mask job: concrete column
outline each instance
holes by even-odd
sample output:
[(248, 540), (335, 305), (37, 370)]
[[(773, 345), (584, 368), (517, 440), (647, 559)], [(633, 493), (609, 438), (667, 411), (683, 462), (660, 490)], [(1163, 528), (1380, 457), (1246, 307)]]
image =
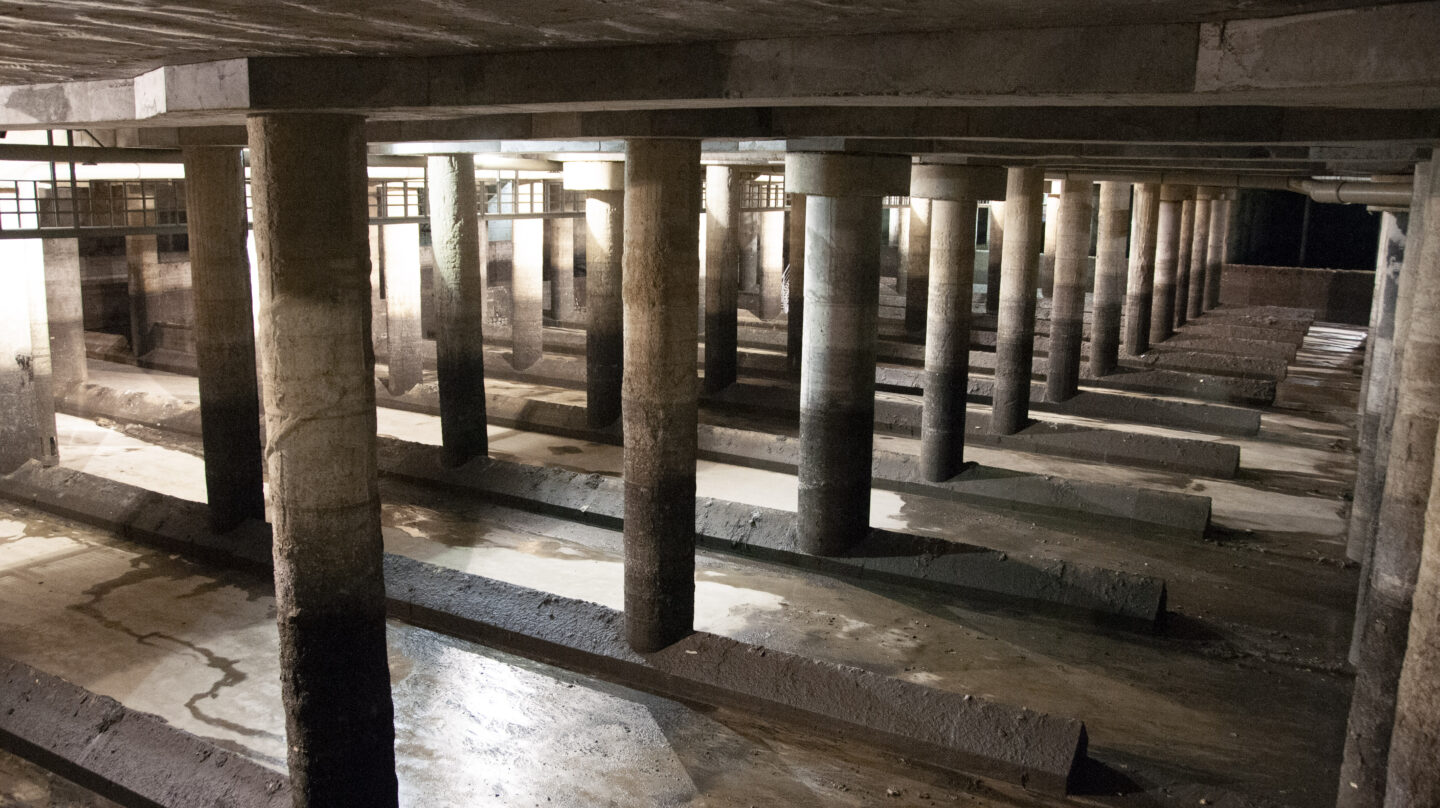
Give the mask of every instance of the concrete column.
[(262, 445), (250, 268), (247, 245), (245, 177), (239, 148), (185, 148), (184, 162), (191, 279), (196, 320), (195, 337), (207, 494), (211, 524), (219, 532), (229, 531), (249, 519), (265, 519)]
[(24, 273), (31, 334), (34, 414), (39, 440), (37, 457), (46, 467), (59, 464), (58, 439), (55, 414), (55, 399), (47, 308), (47, 300), (43, 244), (40, 239), (27, 239), (11, 246), (22, 246), (26, 259), (18, 266), (12, 264), (12, 270), (18, 275)]
[[(1047, 188), (1044, 205), (1044, 238), (1038, 273), (1038, 289), (1041, 296), (1048, 299), (1054, 294), (1056, 252), (1059, 235), (1060, 213), (1060, 192), (1052, 192)], [(1050, 186), (1050, 181), (1046, 181), (1046, 185)]]
[(1004, 201), (991, 200), (989, 206), (989, 216), (987, 244), (987, 275), (985, 311), (990, 314), (998, 313), (999, 308), (1001, 281), (1003, 269), (1002, 265), (1004, 234)]
[[(543, 304), (544, 218), (518, 218), (512, 221), (512, 238), (513, 248), (511, 294), (512, 367), (521, 370), (531, 367), (543, 357)], [(525, 198), (526, 194), (522, 188), (520, 197)]]
[(575, 283), (575, 220), (571, 218), (546, 219), (547, 252), (551, 281), (551, 310), (553, 319), (558, 323), (568, 324), (576, 321)]
[(623, 323), (621, 274), (624, 218), (624, 164), (620, 162), (572, 162), (564, 164), (565, 189), (586, 192), (586, 272), (587, 326), (586, 367), (587, 424), (596, 429), (611, 426), (621, 415), (621, 397), (623, 358)]
[(1048, 401), (1060, 403), (1076, 395), (1083, 347), (1086, 268), (1091, 236), (1091, 225), (1093, 210), (1093, 182), (1068, 180), (1063, 182), (1058, 212), (1058, 241), (1055, 258), (1054, 295), (1051, 318), (1051, 330), (1046, 395)]
[[(903, 277), (903, 256), (904, 248), (902, 238), (903, 233), (902, 220), (905, 209), (891, 207), (885, 210), (885, 220), (886, 245), (888, 253), (896, 259), (893, 268), (897, 282), (897, 293), (903, 296), (903, 284), (897, 281)], [(884, 270), (881, 276), (888, 276)], [(886, 263), (882, 262), (882, 269)]]
[(937, 482), (949, 479), (963, 470), (963, 459), (975, 253), (977, 198), (1004, 194), (1005, 172), (999, 169), (918, 164), (911, 172), (911, 197), (931, 200), (931, 239), (924, 383), (922, 419), (921, 468), (926, 479)]
[(737, 233), (739, 249), (738, 288), (748, 292), (758, 291), (759, 270), (758, 265), (758, 235), (757, 218), (754, 212), (744, 210), (744, 183), (748, 177), (744, 175), (738, 175), (739, 184), (733, 199), (736, 211)]
[(268, 466), (273, 517), (276, 602), (290, 779), (296, 808), (344, 805), (393, 806), (397, 804), (392, 706), (385, 636), (385, 602), (377, 477), (373, 356), (369, 347), (366, 181), (366, 150), (362, 118), (342, 115), (276, 114), (248, 118), (261, 310), (259, 344), (263, 366)]
[(1403, 665), (1397, 692), (1394, 724), (1391, 736), (1383, 804), (1387, 808), (1405, 808), (1440, 805), (1440, 769), (1436, 765), (1437, 740), (1440, 736), (1440, 477), (1438, 468), (1432, 472), (1421, 555)]
[(1206, 273), (1202, 299), (1202, 308), (1207, 311), (1214, 308), (1218, 305), (1228, 226), (1228, 202), (1218, 195), (1210, 203), (1209, 233), (1206, 254)]
[(1188, 320), (1188, 296), (1191, 272), (1196, 201), (1193, 187), (1186, 187), (1187, 198), (1182, 202), (1180, 219), (1177, 264), (1174, 301), (1174, 327), (1183, 326)]
[(1435, 231), (1440, 218), (1432, 215), (1437, 196), (1436, 170), (1440, 162), (1433, 160), (1417, 168), (1431, 174), (1424, 237), (1411, 293), (1412, 309), (1399, 371), (1400, 382), (1387, 464), (1387, 475), (1380, 507), (1360, 641), (1356, 680), (1341, 772), (1339, 806), (1347, 808), (1382, 805), (1391, 732), (1396, 713), (1396, 694), (1406, 647), (1415, 583), (1419, 567), (1426, 509), (1434, 466), (1434, 447), (1440, 422), (1440, 236)]
[(623, 274), (625, 367), (623, 391), (624, 467), (625, 616), (627, 640), (636, 651), (646, 652), (660, 649), (692, 632), (694, 608), (695, 475), (698, 401), (695, 366), (698, 295), (698, 228), (701, 176), (699, 140), (630, 140), (625, 171)]
[(705, 170), (705, 223), (706, 245), (704, 388), (707, 392), (717, 392), (735, 382), (737, 370), (737, 286), (741, 264), (739, 223), (742, 188), (740, 172), (726, 166), (708, 166)]
[(1130, 226), (1131, 185), (1123, 182), (1101, 182), (1097, 232), (1096, 261), (1090, 365), (1091, 373), (1098, 377), (1114, 372), (1118, 364), (1122, 307), (1125, 294), (1127, 266), (1126, 248)]
[(35, 405), (36, 396), (30, 323), (28, 281), (24, 274), (16, 273), (23, 283), (0, 295), (0, 474), (8, 473), (33, 458), (40, 457), (44, 437), (39, 427)]
[(483, 283), (474, 160), (472, 154), (436, 155), (427, 158), (428, 200), (434, 258), (432, 284), (435, 305), (436, 347), (442, 442), (442, 462), (451, 468), (488, 454), (483, 332)]
[(423, 348), (421, 271), (419, 224), (381, 225), (382, 262), (384, 271), (387, 311), (387, 344), (388, 390), (393, 395), (403, 394), (423, 382)]
[(1127, 355), (1138, 356), (1149, 351), (1150, 322), (1153, 300), (1160, 185), (1156, 183), (1136, 184), (1131, 221), (1131, 234), (1122, 336), (1122, 348)]
[(783, 295), (784, 249), (786, 234), (784, 210), (771, 210), (758, 213), (759, 225), (759, 249), (760, 295), (758, 316), (763, 320), (774, 320), (783, 313), (782, 299)]
[(795, 375), (801, 371), (803, 353), (805, 266), (805, 236), (807, 217), (807, 203), (805, 194), (791, 193), (789, 246), (790, 252), (788, 284), (787, 360), (788, 369)]
[(88, 375), (86, 361), (80, 267), (79, 244), (77, 239), (45, 239), (43, 245), (46, 286), (46, 300), (49, 326), (52, 372), (56, 394), (62, 396), (86, 380)]
[(1359, 455), (1352, 507), (1347, 532), (1347, 557), (1361, 562), (1368, 554), (1380, 492), (1376, 478), (1377, 440), (1383, 408), (1391, 374), (1398, 285), (1407, 247), (1408, 212), (1382, 213), (1367, 351), (1365, 378), (1361, 388), (1360, 424), (1358, 430)]
[(1193, 320), (1203, 314), (1203, 297), (1206, 284), (1212, 204), (1218, 189), (1206, 186), (1196, 188), (1196, 204), (1192, 243), (1189, 285), (1187, 293), (1187, 319)]
[(801, 390), (798, 520), (800, 548), (805, 552), (825, 555), (842, 553), (867, 534), (869, 523), (881, 219), (883, 197), (908, 193), (911, 163), (907, 157), (813, 153), (787, 154), (787, 183), (793, 192), (806, 194), (805, 295), (806, 325), (804, 330)]
[(908, 246), (903, 267), (905, 291), (905, 333), (913, 337), (922, 337), (926, 332), (926, 316), (928, 305), (929, 271), (930, 267), (931, 215), (929, 200), (912, 198), (910, 203), (908, 237)]
[[(150, 297), (146, 279), (155, 277), (158, 263), (158, 243), (155, 235), (132, 235), (125, 237), (126, 243), (130, 321), (130, 345), (132, 353), (138, 363), (152, 348), (149, 341), (151, 314), (149, 310)], [(143, 214), (129, 214), (129, 220), (143, 222)]]
[(1014, 434), (1027, 424), (1032, 366), (1038, 265), (1043, 236), (1042, 210), (1044, 195), (1043, 169), (1037, 168), (1009, 168), (1007, 180), (1005, 234), (1000, 306), (997, 321), (995, 385), (993, 396), (992, 430), (998, 434)]
[(1380, 497), (1385, 489), (1401, 380), (1398, 371), (1402, 367), (1414, 305), (1414, 291), (1424, 246), (1430, 229), (1426, 225), (1433, 212), (1428, 205), (1431, 194), (1431, 176), (1422, 163), (1414, 173), (1412, 196), (1402, 267), (1397, 283), (1393, 335), (1391, 346), (1390, 371), (1380, 401), (1380, 417), (1375, 440), (1375, 461), (1372, 467), (1373, 480), (1370, 484), (1376, 496), (1364, 539), (1366, 551), (1362, 553), (1355, 621), (1349, 658), (1352, 664), (1358, 664), (1362, 637), (1370, 601), (1369, 591), (1380, 508)]
[(1150, 323), (1149, 344), (1158, 344), (1174, 335), (1175, 299), (1181, 231), (1181, 211), (1186, 189), (1179, 186), (1161, 185), (1156, 235), (1154, 265), (1154, 282)]

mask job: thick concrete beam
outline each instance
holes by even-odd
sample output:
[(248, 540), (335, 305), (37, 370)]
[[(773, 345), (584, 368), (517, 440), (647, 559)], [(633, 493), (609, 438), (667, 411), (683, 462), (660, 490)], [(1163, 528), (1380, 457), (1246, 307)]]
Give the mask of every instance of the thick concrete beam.
[(465, 153), (427, 158), (428, 196), (434, 263), (432, 281), (436, 314), (436, 360), (440, 400), (443, 461), (449, 465), (458, 465), (488, 454), (486, 419), (483, 324), (485, 288), (482, 272), (473, 157)]
[(786, 162), (787, 188), (807, 196), (805, 262), (805, 305), (807, 321), (803, 336), (800, 427), (799, 509), (803, 550), (818, 555), (841, 553), (858, 542), (869, 529), (872, 439), (882, 197), (908, 193), (910, 160), (904, 157), (790, 153)]
[(296, 808), (342, 804), (396, 806), (393, 712), (385, 643), (382, 553), (375, 457), (374, 362), (369, 335), (365, 150), (361, 119), (342, 115), (268, 115), (249, 118), (255, 238), (260, 272), (260, 351), (263, 361), (268, 473), (273, 506), (275, 575), (289, 766)]
[(248, 758), (174, 727), (160, 717), (128, 708), (123, 704), (16, 661), (0, 658), (0, 702), (8, 706), (0, 716), (0, 746), (119, 805), (170, 808), (207, 805), (235, 808), (288, 808), (294, 796), (285, 777)]
[(250, 268), (247, 247), (245, 179), (240, 150), (226, 147), (189, 147), (184, 151), (187, 222), (190, 236), (190, 268), (195, 310), (195, 345), (204, 443), (207, 498), (214, 528), (224, 533), (250, 518), (265, 519), (265, 506), (260, 409)]
[(692, 633), (694, 608), (694, 545), (696, 430), (699, 403), (695, 367), (698, 296), (698, 226), (701, 190), (700, 142), (691, 140), (639, 140), (629, 143), (625, 172), (623, 275), (625, 369), (623, 389), (625, 512), (625, 635), (631, 648), (641, 652), (658, 651)]

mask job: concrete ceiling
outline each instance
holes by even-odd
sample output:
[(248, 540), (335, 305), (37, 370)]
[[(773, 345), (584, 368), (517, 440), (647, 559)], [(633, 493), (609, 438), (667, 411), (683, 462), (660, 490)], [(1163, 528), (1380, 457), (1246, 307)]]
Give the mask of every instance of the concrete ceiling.
[(0, 12), (0, 86), (74, 80), (128, 78), (156, 67), (247, 56), (434, 55), (555, 48), (943, 30), (1061, 28), (1168, 23), (1216, 22), (1386, 4), (1359, 0), (921, 0), (506, 0), (483, 2), (460, 0), (311, 0), (12, 0)]

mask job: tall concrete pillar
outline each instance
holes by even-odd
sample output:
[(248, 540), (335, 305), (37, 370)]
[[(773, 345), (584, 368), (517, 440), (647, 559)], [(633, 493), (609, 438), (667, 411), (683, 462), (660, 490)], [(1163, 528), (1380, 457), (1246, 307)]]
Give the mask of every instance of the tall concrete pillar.
[[(1401, 379), (1398, 371), (1402, 367), (1414, 305), (1414, 292), (1425, 242), (1429, 239), (1427, 223), (1434, 213), (1429, 206), (1431, 195), (1431, 175), (1422, 163), (1414, 172), (1412, 196), (1401, 272), (1397, 282), (1393, 334), (1391, 345), (1390, 371), (1380, 402), (1380, 416), (1375, 441), (1375, 460), (1372, 466), (1372, 487), (1375, 497), (1364, 539), (1366, 550), (1362, 554), (1354, 627), (1349, 657), (1351, 662), (1358, 665), (1363, 629), (1368, 621), (1369, 591), (1380, 508), (1380, 499), (1386, 485)], [(1364, 468), (1357, 468), (1357, 474), (1363, 472)]]
[(0, 474), (8, 473), (31, 459), (40, 457), (44, 437), (40, 429), (35, 406), (36, 395), (32, 351), (29, 305), (28, 280), (23, 273), (16, 273), (24, 283), (0, 295)]
[[(511, 303), (512, 363), (514, 368), (521, 370), (531, 367), (543, 357), (543, 308), (544, 218), (518, 218), (512, 221), (513, 245)], [(532, 198), (539, 198), (538, 188)], [(521, 197), (527, 195), (522, 188)]]
[(211, 525), (219, 532), (229, 531), (248, 519), (265, 519), (262, 445), (250, 268), (247, 246), (245, 179), (240, 148), (186, 148), (183, 152), (192, 285), (195, 314), (195, 337), (207, 494)]
[(86, 380), (87, 375), (80, 268), (79, 239), (45, 239), (43, 245), (46, 286), (46, 300), (49, 323), (52, 375), (57, 395), (62, 396)]
[(427, 158), (428, 198), (434, 260), (432, 282), (435, 310), (437, 367), (442, 439), (442, 462), (451, 468), (488, 454), (483, 331), (483, 283), (474, 160), (471, 154), (435, 155)]
[(1383, 804), (1387, 808), (1440, 805), (1440, 769), (1436, 765), (1437, 740), (1440, 736), (1440, 476), (1436, 476), (1433, 470), (1426, 514), (1423, 542), (1403, 665), (1397, 691), (1394, 724), (1391, 736)]
[(1014, 434), (1027, 424), (1032, 368), (1038, 266), (1043, 236), (1042, 210), (1044, 195), (1043, 169), (1037, 168), (1009, 168), (1007, 178), (1005, 235), (1000, 304), (997, 321), (995, 385), (993, 396), (992, 430), (998, 434)]
[(1191, 273), (1196, 201), (1194, 198), (1195, 188), (1186, 186), (1186, 197), (1182, 203), (1180, 219), (1174, 302), (1174, 327), (1183, 326), (1188, 320), (1188, 297)]
[(755, 212), (744, 210), (744, 184), (747, 179), (745, 174), (738, 175), (739, 183), (734, 199), (737, 225), (736, 230), (739, 248), (738, 289), (750, 292), (758, 291), (759, 278), (758, 255), (758, 222)]
[(30, 239), (13, 244), (22, 247), (25, 258), (21, 266), (12, 266), (15, 274), (25, 276), (32, 351), (31, 355), (34, 416), (39, 439), (37, 458), (47, 467), (59, 464), (58, 437), (55, 414), (55, 390), (52, 368), (43, 244), (40, 239)]
[(296, 808), (342, 805), (393, 806), (397, 804), (392, 703), (385, 636), (385, 601), (377, 476), (373, 355), (371, 351), (366, 220), (366, 149), (362, 117), (340, 115), (278, 114), (249, 117), (254, 229), (260, 277), (260, 352), (263, 366), (268, 466), (273, 518), (276, 603), (290, 780)]
[(805, 236), (807, 217), (807, 204), (805, 194), (791, 192), (789, 246), (790, 251), (788, 285), (787, 360), (787, 366), (792, 374), (799, 374), (802, 365), (804, 320)]
[(1218, 306), (1228, 227), (1228, 214), (1229, 206), (1222, 193), (1210, 201), (1209, 233), (1206, 254), (1206, 266), (1205, 285), (1202, 295), (1202, 309), (1207, 311)]
[(931, 231), (931, 213), (929, 200), (911, 198), (908, 219), (908, 244), (904, 260), (905, 332), (912, 337), (922, 337), (926, 331), (926, 317), (928, 301)]
[(869, 520), (880, 251), (880, 223), (883, 197), (908, 193), (911, 165), (908, 157), (825, 153), (791, 153), (786, 156), (787, 183), (793, 192), (807, 194), (805, 261), (805, 321), (801, 391), (798, 519), (800, 547), (807, 553), (840, 554), (868, 534)]
[(1004, 234), (1004, 201), (991, 200), (989, 206), (989, 217), (987, 234), (987, 272), (985, 310), (988, 314), (996, 314), (999, 310)]
[(1347, 528), (1347, 557), (1361, 562), (1368, 553), (1377, 506), (1380, 496), (1376, 474), (1377, 444), (1381, 415), (1391, 374), (1399, 279), (1407, 250), (1408, 212), (1392, 213), (1382, 213), (1367, 351), (1366, 371), (1361, 390), (1360, 423), (1358, 430), (1359, 456), (1350, 518)]
[(1005, 173), (1002, 169), (939, 165), (917, 165), (911, 170), (911, 198), (930, 199), (931, 236), (927, 326), (925, 344), (925, 377), (923, 398), (921, 462), (922, 474), (930, 481), (946, 481), (960, 472), (963, 466), (975, 252), (977, 199), (1005, 194)]
[(624, 213), (624, 164), (620, 162), (569, 162), (564, 165), (565, 189), (586, 192), (586, 273), (587, 327), (586, 368), (587, 424), (598, 430), (613, 424), (621, 415), (621, 396), (623, 361), (622, 260)]
[(904, 249), (902, 220), (903, 216), (908, 210), (895, 207), (885, 208), (885, 226), (887, 254), (893, 256), (895, 260), (894, 266), (886, 267), (889, 258), (882, 262), (882, 277), (890, 277), (888, 269), (893, 269), (897, 280), (897, 294), (903, 295), (903, 283), (899, 282), (903, 277), (903, 255)]
[(1175, 300), (1181, 230), (1181, 211), (1186, 189), (1180, 186), (1163, 185), (1160, 189), (1154, 260), (1154, 280), (1148, 342), (1155, 345), (1174, 335)]
[(1156, 183), (1136, 183), (1131, 221), (1131, 234), (1122, 337), (1122, 348), (1127, 355), (1138, 356), (1149, 351), (1150, 322), (1153, 300), (1160, 185)]
[(545, 219), (547, 240), (546, 249), (551, 281), (551, 311), (553, 319), (558, 323), (573, 323), (576, 319), (575, 280), (575, 220), (567, 217)]
[(708, 392), (717, 392), (735, 382), (737, 370), (737, 286), (741, 264), (740, 235), (740, 208), (742, 201), (741, 177), (738, 171), (726, 166), (707, 166), (705, 170), (705, 219), (706, 251), (704, 389)]
[(1060, 214), (1060, 194), (1049, 190), (1050, 181), (1046, 180), (1047, 192), (1045, 196), (1043, 216), (1044, 220), (1044, 237), (1037, 284), (1041, 297), (1051, 298), (1054, 291), (1056, 253), (1059, 236)]
[(1054, 285), (1048, 370), (1046, 384), (1046, 399), (1052, 402), (1061, 402), (1073, 397), (1077, 391), (1083, 345), (1085, 284), (1093, 208), (1093, 183), (1087, 180), (1067, 180), (1063, 182), (1057, 214), (1058, 240), (1055, 257)]
[(1204, 311), (1203, 303), (1208, 267), (1208, 260), (1212, 203), (1219, 190), (1208, 186), (1201, 186), (1196, 188), (1196, 204), (1192, 243), (1189, 285), (1187, 293), (1187, 318), (1192, 320), (1202, 315)]
[(387, 310), (387, 362), (389, 379), (387, 388), (392, 395), (402, 395), (423, 381), (423, 346), (421, 274), (419, 224), (381, 225), (382, 259), (384, 270)]
[(768, 210), (756, 214), (758, 218), (759, 244), (760, 295), (758, 315), (762, 320), (774, 320), (783, 313), (783, 295), (784, 249), (786, 234), (784, 210)]
[[(133, 356), (139, 361), (151, 350), (150, 338), (152, 314), (149, 309), (150, 297), (147, 281), (156, 277), (158, 264), (158, 246), (157, 237), (153, 235), (131, 235), (125, 237), (127, 266), (130, 322), (130, 345)], [(143, 214), (128, 214), (130, 221), (143, 223)]]
[(1094, 376), (1103, 376), (1114, 372), (1118, 365), (1123, 300), (1125, 296), (1127, 265), (1126, 247), (1130, 229), (1131, 185), (1123, 182), (1101, 182), (1097, 228), (1096, 262), (1092, 330), (1090, 344), (1090, 369)]
[(625, 171), (623, 274), (625, 366), (623, 393), (624, 460), (625, 619), (627, 640), (637, 652), (661, 649), (690, 633), (693, 627), (694, 582), (695, 475), (698, 402), (695, 367), (698, 296), (698, 226), (701, 179), (699, 140), (630, 140)]
[(1374, 543), (1355, 682), (1341, 773), (1339, 804), (1342, 808), (1378, 807), (1383, 801), (1387, 757), (1396, 710), (1396, 694), (1405, 653), (1434, 461), (1434, 447), (1440, 422), (1440, 291), (1440, 235), (1436, 231), (1436, 171), (1440, 161), (1433, 160), (1416, 168), (1431, 174), (1421, 253), (1411, 291), (1412, 307), (1399, 373), (1400, 379), (1377, 532)]

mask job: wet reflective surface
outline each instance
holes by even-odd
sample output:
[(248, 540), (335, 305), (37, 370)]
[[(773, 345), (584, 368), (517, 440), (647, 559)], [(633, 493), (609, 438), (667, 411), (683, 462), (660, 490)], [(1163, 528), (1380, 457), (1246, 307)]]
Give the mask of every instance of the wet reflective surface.
[[(1341, 562), (1360, 345), (1354, 331), (1315, 329), (1255, 438), (1240, 439), (1242, 475), (1222, 481), (981, 449), (972, 459), (1011, 469), (1209, 494), (1215, 499), (1215, 528), (1204, 541), (1126, 533), (1051, 517), (1029, 517), (892, 492), (873, 493), (873, 524), (958, 539), (1023, 554), (1163, 575), (1169, 583), (1172, 619), (1162, 634), (1142, 634), (1002, 603), (966, 602), (703, 552), (697, 559), (697, 627), (779, 649), (863, 667), (930, 685), (1084, 719), (1103, 771), (1069, 804), (1318, 806), (1332, 803), (1351, 679), (1344, 668), (1356, 572)], [(1061, 805), (914, 768), (902, 761), (730, 712), (695, 709), (392, 622), (389, 630), (402, 790), (406, 805)], [(0, 504), (0, 652), (104, 693), (279, 769), (284, 749), (270, 583), (195, 566), (29, 510)], [(621, 534), (382, 479), (384, 537), (389, 552), (619, 608), (621, 593)], [(61, 416), (64, 464), (188, 499), (204, 500), (203, 474), (191, 440)], [(622, 460), (619, 447), (492, 427), (493, 454), (518, 461), (617, 474)], [(795, 477), (702, 461), (699, 494), (793, 510)], [(381, 409), (380, 431), (411, 440), (438, 442), (438, 421), (431, 416)], [(194, 380), (99, 367), (99, 382), (120, 385), (140, 381), (183, 398)], [(919, 451), (914, 440), (879, 438), (888, 450)], [(564, 398), (576, 392), (497, 382)]]

